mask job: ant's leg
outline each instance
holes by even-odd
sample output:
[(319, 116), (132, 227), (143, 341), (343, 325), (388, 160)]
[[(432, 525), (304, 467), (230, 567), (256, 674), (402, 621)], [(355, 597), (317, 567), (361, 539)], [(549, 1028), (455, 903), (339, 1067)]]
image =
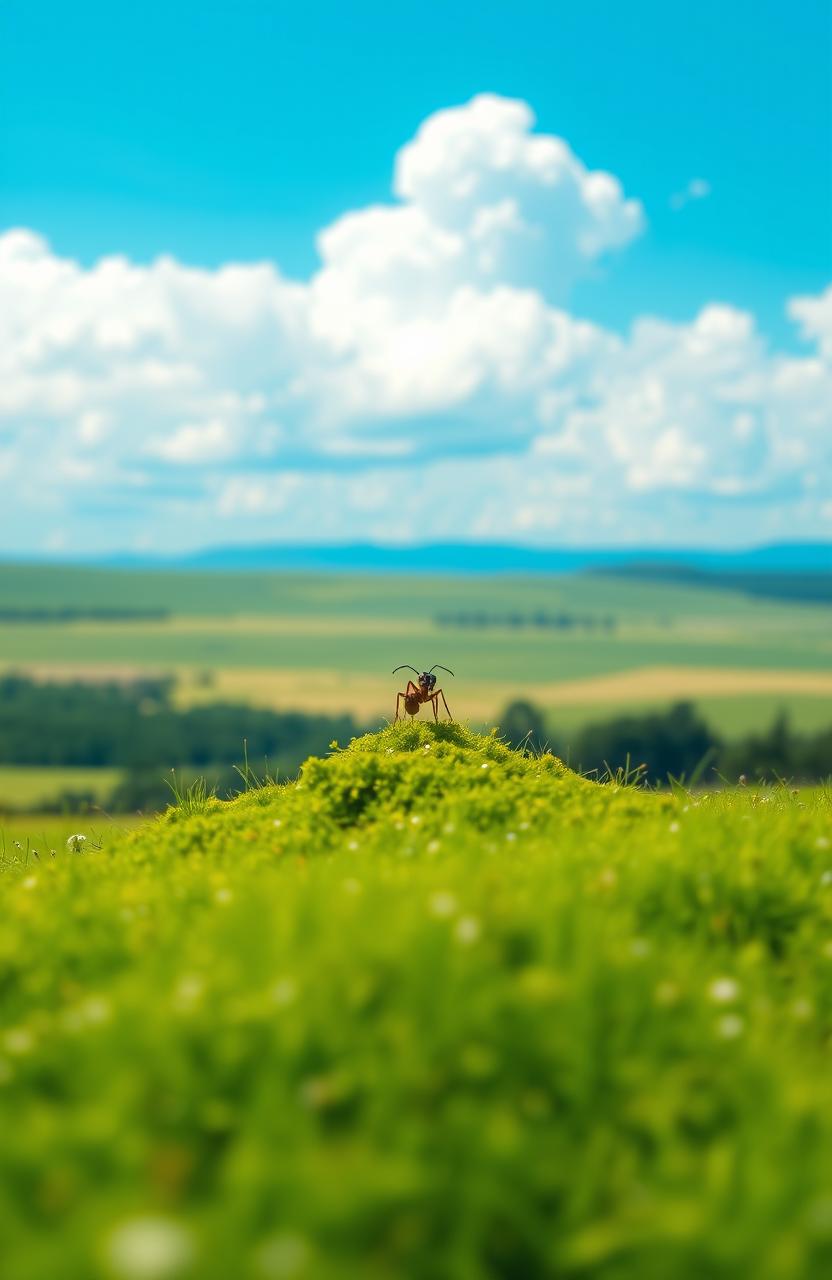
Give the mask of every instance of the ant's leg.
[(420, 691), (413, 681), (409, 679), (405, 692), (399, 692), (397, 696), (396, 713), (395, 720), (399, 720), (400, 700), (402, 699), (406, 700), (409, 696), (414, 695), (419, 696)]
[(453, 720), (453, 717), (448, 706), (443, 690), (441, 688), (435, 692), (437, 699), (440, 695), (446, 711), (448, 716), (449, 720)]
[(432, 694), (429, 700), (432, 706), (434, 713), (434, 718), (437, 723), (438, 721), (438, 705), (437, 698), (436, 694)]

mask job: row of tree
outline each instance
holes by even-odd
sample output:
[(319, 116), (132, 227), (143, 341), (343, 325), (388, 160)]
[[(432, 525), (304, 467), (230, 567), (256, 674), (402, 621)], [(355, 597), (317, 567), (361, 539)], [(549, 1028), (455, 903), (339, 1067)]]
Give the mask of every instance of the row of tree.
[(204, 769), (210, 766), (232, 765), (241, 759), (245, 739), (250, 759), (268, 763), (283, 773), (295, 773), (306, 756), (323, 751), (334, 737), (343, 742), (356, 732), (356, 724), (349, 715), (321, 716), (295, 712), (279, 712), (221, 703), (182, 709), (172, 703), (173, 683), (169, 680), (144, 680), (128, 683), (39, 683), (16, 675), (0, 679), (0, 764), (117, 767), (139, 773), (150, 770), (157, 773), (172, 766)]
[(563, 612), (554, 613), (542, 611), (526, 614), (516, 612), (500, 613), (468, 610), (470, 611), (444, 612), (436, 616), (436, 625), (479, 629), (494, 628), (530, 628), (556, 630), (569, 630), (576, 629), (614, 631), (616, 626), (616, 619), (611, 615), (578, 614)]
[[(300, 712), (280, 712), (221, 703), (183, 709), (173, 704), (173, 681), (161, 679), (121, 683), (39, 683), (23, 677), (0, 677), (0, 764), (116, 767), (124, 775), (107, 806), (121, 812), (162, 808), (171, 796), (165, 780), (174, 766), (185, 779), (203, 773), (223, 796), (242, 786), (234, 767), (240, 765), (245, 751), (255, 771), (281, 777), (294, 776), (308, 755), (326, 753), (333, 738), (343, 743), (362, 730), (349, 715), (310, 715)], [(567, 734), (551, 733), (542, 709), (526, 702), (513, 702), (501, 717), (501, 732), (514, 746), (549, 747), (579, 771), (601, 775), (622, 767), (639, 768), (654, 783), (669, 777), (711, 783), (740, 777), (813, 781), (832, 777), (832, 727), (814, 735), (796, 733), (783, 715), (765, 732), (726, 743), (689, 703), (681, 702), (666, 711), (614, 717)], [(93, 800), (91, 795), (66, 794), (56, 802), (60, 808), (77, 810)]]
[(714, 783), (723, 779), (735, 783), (739, 778), (812, 782), (832, 778), (832, 726), (813, 735), (794, 732), (785, 713), (778, 716), (767, 731), (726, 742), (697, 712), (693, 705), (683, 701), (667, 710), (638, 715), (623, 715), (586, 726), (569, 735), (550, 732), (543, 710), (527, 702), (514, 702), (507, 707), (501, 719), (502, 732), (515, 747), (525, 743), (536, 750), (546, 745), (577, 769), (602, 775), (620, 768), (644, 766), (645, 776), (654, 782), (666, 781), (668, 777)]

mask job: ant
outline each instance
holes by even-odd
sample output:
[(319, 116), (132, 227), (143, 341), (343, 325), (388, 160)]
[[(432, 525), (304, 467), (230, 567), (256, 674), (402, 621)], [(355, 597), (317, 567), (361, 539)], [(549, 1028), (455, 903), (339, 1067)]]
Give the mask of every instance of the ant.
[(418, 677), (418, 687), (413, 681), (408, 680), (406, 691), (398, 693), (397, 698), (395, 721), (399, 720), (400, 703), (403, 698), (406, 712), (411, 716), (416, 716), (421, 705), (430, 702), (433, 707), (435, 721), (438, 721), (438, 701), (440, 696), (449, 719), (453, 719), (442, 689), (434, 690), (436, 683), (436, 676), (432, 674), (437, 667), (453, 676), (454, 673), (440, 664), (436, 664), (428, 671), (420, 674), (409, 664), (403, 664), (394, 670), (393, 674), (402, 669), (411, 669)]

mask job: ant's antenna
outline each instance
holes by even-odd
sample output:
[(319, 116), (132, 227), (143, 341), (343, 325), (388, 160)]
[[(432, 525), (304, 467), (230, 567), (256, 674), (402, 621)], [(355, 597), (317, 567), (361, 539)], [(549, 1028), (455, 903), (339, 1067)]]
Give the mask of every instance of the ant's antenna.
[(402, 665), (394, 669), (391, 674), (394, 674), (398, 671), (406, 668), (412, 670), (415, 674), (419, 675), (419, 673), (416, 669), (409, 664), (402, 664)]
[(454, 676), (454, 673), (449, 669), (445, 667), (440, 664), (434, 664), (434, 666), (430, 668), (430, 672), (433, 672), (437, 667), (442, 670)]

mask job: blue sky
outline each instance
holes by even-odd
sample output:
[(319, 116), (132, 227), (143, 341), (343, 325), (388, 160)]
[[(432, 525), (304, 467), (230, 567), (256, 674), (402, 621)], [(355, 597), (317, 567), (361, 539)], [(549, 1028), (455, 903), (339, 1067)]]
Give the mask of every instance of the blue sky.
[[(827, 2), (700, 3), (685, 10), (662, 3), (575, 3), (345, 4), (158, 3), (118, 13), (111, 5), (4, 2), (0, 25), (0, 229), (23, 228), (45, 239), (53, 259), (92, 270), (103, 256), (121, 255), (140, 267), (168, 254), (183, 267), (271, 261), (290, 280), (308, 282), (320, 265), (315, 237), (349, 212), (390, 204), (394, 157), (431, 115), (485, 94), (530, 105), (537, 133), (562, 138), (587, 170), (607, 170), (642, 210), (642, 229), (592, 256), (562, 284), (556, 240), (533, 280), (505, 270), (503, 284), (536, 289), (544, 300), (621, 338), (646, 316), (684, 327), (705, 308), (723, 305), (754, 318), (755, 341), (785, 358), (812, 354), (811, 339), (823, 346), (825, 314), (797, 324), (788, 299), (822, 297), (832, 275), (832, 110), (830, 106), (831, 12)], [(31, 518), (8, 536), (31, 544), (48, 525), (55, 547), (154, 541), (150, 526), (174, 530), (190, 495), (216, 492), (216, 477), (149, 468), (145, 477), (113, 457), (97, 479), (85, 454), (86, 497), (53, 494), (45, 514), (33, 479)], [(499, 459), (529, 445), (529, 429), (511, 443), (483, 423), (476, 398), (424, 405), (416, 398), (385, 413), (395, 446), (385, 459), (376, 448), (368, 485), (395, 456), (448, 467), (474, 449)], [(691, 461), (697, 456), (696, 427), (672, 420), (663, 427), (670, 486), (635, 481), (644, 538), (662, 537), (684, 500), (682, 435)], [(267, 427), (285, 442), (259, 458), (232, 456), (215, 424), (216, 459), (227, 470), (272, 476), (285, 487), (288, 459), (300, 494), (297, 455), (307, 453), (309, 472), (322, 470), (318, 445), (307, 448), (303, 414), (287, 425), (270, 400)], [(500, 502), (494, 477), (482, 476), (481, 493), (458, 532), (562, 540), (568, 531), (533, 519), (504, 530), (483, 513)], [(732, 507), (727, 488), (708, 508), (722, 540), (754, 540), (765, 487), (756, 481)], [(89, 404), (72, 403), (73, 421), (112, 420), (100, 438), (131, 429), (125, 408), (97, 402), (91, 389)], [(245, 536), (291, 536), (278, 511), (254, 504)], [(99, 512), (121, 507), (120, 486), (149, 494), (122, 528)], [(355, 422), (346, 433), (335, 471), (361, 469)], [(458, 451), (436, 448), (436, 431), (419, 432), (426, 415), (441, 413)], [(374, 526), (345, 517), (332, 536), (386, 533), (383, 513)], [(223, 412), (195, 408), (170, 430), (220, 421)], [(783, 493), (770, 494), (782, 514), (761, 535), (790, 524)], [(695, 482), (686, 528), (694, 531), (702, 485)], [(38, 414), (14, 409), (35, 441)], [(806, 532), (823, 532), (823, 519), (806, 514)], [(257, 380), (242, 379), (239, 394), (258, 395)], [(584, 407), (597, 392), (583, 385), (575, 401)], [(209, 537), (211, 521), (200, 516), (200, 539)], [(562, 458), (549, 435), (543, 453)], [(389, 536), (411, 536), (392, 520)], [(809, 432), (808, 460), (821, 442)], [(309, 436), (320, 437), (319, 413)]]
[[(611, 168), (644, 201), (652, 232), (615, 270), (615, 290), (585, 284), (578, 298), (585, 314), (620, 326), (645, 309), (680, 318), (714, 296), (755, 311), (766, 331), (782, 339), (790, 334), (781, 305), (786, 292), (816, 292), (828, 282), (832, 258), (832, 122), (830, 79), (832, 10), (826, 0), (705, 1), (682, 9), (657, 0), (576, 4), (514, 2), (465, 4), (313, 3), (147, 2), (130, 15), (116, 15), (111, 4), (4, 1), (2, 20), (2, 221), (43, 231), (58, 251), (89, 261), (119, 251), (144, 262), (166, 251), (189, 263), (216, 264), (232, 259), (276, 258), (289, 272), (306, 273), (314, 266), (314, 234), (344, 210), (389, 198), (391, 156), (429, 114), (486, 90), (531, 102), (540, 129), (562, 135), (589, 167)], [(668, 197), (700, 174), (711, 183), (712, 197), (675, 214)]]

